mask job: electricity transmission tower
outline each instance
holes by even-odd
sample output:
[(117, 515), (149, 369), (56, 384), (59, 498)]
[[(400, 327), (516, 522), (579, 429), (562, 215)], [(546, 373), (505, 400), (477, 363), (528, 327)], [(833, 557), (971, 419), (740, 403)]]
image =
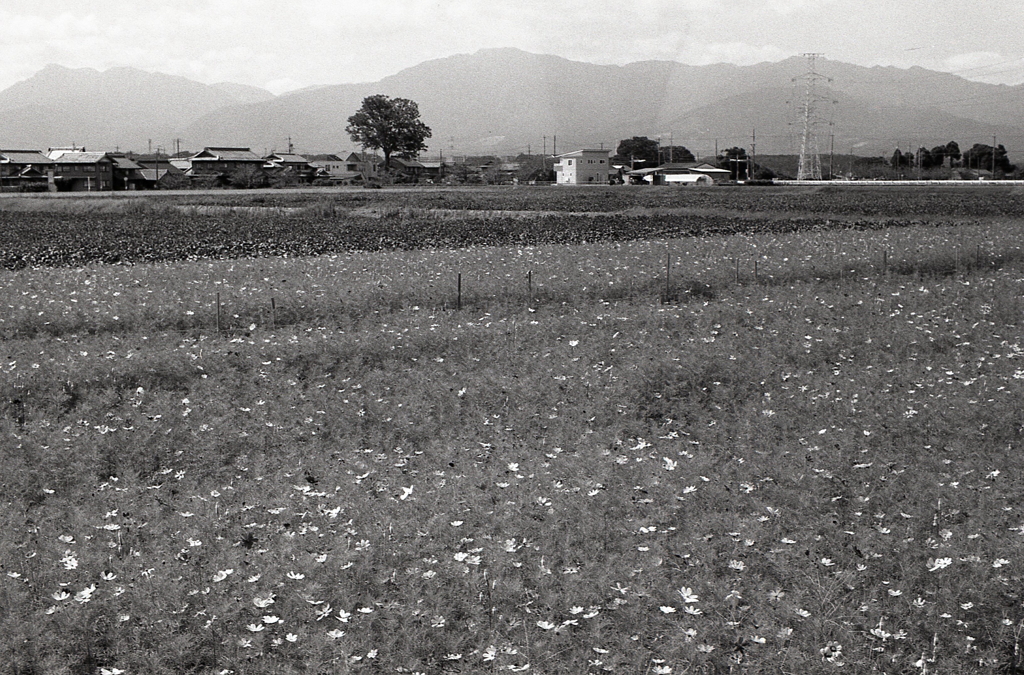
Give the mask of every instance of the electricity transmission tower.
[[(822, 83), (831, 84), (832, 80), (816, 71), (816, 59), (824, 55), (817, 53), (806, 53), (801, 55), (807, 60), (807, 71), (801, 76), (792, 79), (795, 84), (804, 84), (804, 94), (798, 106), (798, 114), (803, 127), (801, 139), (797, 180), (822, 180), (819, 146), (819, 134), (816, 129), (826, 122), (819, 113), (823, 104), (829, 103), (833, 105), (837, 102), (818, 90)], [(831, 126), (831, 120), (827, 122)]]

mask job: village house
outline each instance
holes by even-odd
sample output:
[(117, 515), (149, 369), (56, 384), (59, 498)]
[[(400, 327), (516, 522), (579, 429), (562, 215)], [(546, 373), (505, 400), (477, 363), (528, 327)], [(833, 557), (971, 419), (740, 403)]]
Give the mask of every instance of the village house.
[(293, 153), (272, 153), (265, 158), (264, 170), (278, 181), (293, 183), (311, 183), (318, 171), (306, 157)]
[(148, 154), (131, 157), (141, 167), (140, 172), (146, 189), (173, 189), (187, 186), (188, 180), (185, 176), (184, 171), (173, 164), (174, 158), (158, 154)]
[(593, 149), (584, 149), (556, 156), (560, 161), (555, 165), (556, 177), (556, 183), (560, 185), (607, 184), (609, 180), (611, 168), (609, 159), (610, 151)]
[(224, 147), (207, 147), (183, 160), (176, 161), (172, 160), (172, 164), (184, 170), (189, 177), (211, 179), (224, 182), (235, 176), (260, 173), (265, 163), (264, 159), (248, 148)]
[(390, 159), (390, 168), (396, 175), (400, 181), (411, 182), (418, 182), (424, 172), (425, 166), (417, 160), (393, 156)]
[(52, 180), (53, 172), (53, 161), (39, 151), (33, 150), (0, 150), (0, 189), (11, 189), (20, 191), (35, 190), (46, 190)]
[(364, 182), (364, 175), (360, 169), (364, 166), (356, 153), (350, 153), (348, 160), (337, 154), (317, 154), (309, 157), (310, 164), (315, 171), (315, 182), (333, 185), (345, 185), (360, 184)]
[(142, 167), (132, 159), (121, 153), (107, 153), (113, 163), (113, 190), (129, 190), (144, 189), (146, 186), (146, 181), (142, 173)]
[(55, 188), (59, 191), (110, 191), (114, 189), (114, 161), (107, 152), (89, 152), (81, 149), (51, 148), (46, 155), (53, 161)]
[(382, 170), (383, 160), (376, 155), (364, 152), (360, 153), (352, 152), (345, 159), (345, 171), (360, 173), (366, 179), (376, 178)]

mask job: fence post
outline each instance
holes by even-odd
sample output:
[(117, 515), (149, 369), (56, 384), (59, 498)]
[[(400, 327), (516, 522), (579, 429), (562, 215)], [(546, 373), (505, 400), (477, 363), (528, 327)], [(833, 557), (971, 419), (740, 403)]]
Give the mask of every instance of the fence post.
[(271, 315), (272, 329), (276, 330), (276, 304), (275, 299), (273, 296), (270, 298), (271, 310)]
[(883, 276), (887, 275), (888, 257), (888, 253), (887, 249), (883, 250), (882, 271)]
[(739, 264), (739, 260), (738, 258), (734, 258), (735, 268), (735, 282), (739, 284), (740, 278)]
[(758, 260), (755, 259), (754, 264), (754, 273), (755, 283), (759, 283), (759, 275)]
[(671, 268), (671, 245), (668, 243), (667, 248), (666, 262), (665, 297), (667, 302), (671, 296), (671, 284), (670, 280)]
[(461, 310), (462, 300), (462, 277), (461, 273), (458, 273), (457, 280), (457, 310)]
[(532, 300), (532, 270), (528, 270), (527, 278), (528, 286), (528, 295), (531, 302)]
[(218, 334), (221, 332), (221, 307), (220, 294), (218, 291), (216, 294), (216, 330)]

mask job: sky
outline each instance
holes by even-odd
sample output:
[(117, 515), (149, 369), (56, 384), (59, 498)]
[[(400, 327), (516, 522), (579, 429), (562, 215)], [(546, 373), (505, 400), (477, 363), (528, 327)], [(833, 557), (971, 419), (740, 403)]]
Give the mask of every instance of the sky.
[(1024, 75), (1024, 2), (1013, 0), (444, 0), (95, 0), (0, 0), (0, 91), (51, 64), (101, 70), (121, 66), (182, 76), (204, 83), (233, 82), (257, 86), (277, 94), (317, 85), (376, 81), (427, 60), (494, 47), (509, 47), (599, 64), (621, 64), (654, 59), (701, 65), (722, 62), (747, 65), (813, 52), (830, 59), (866, 66), (923, 67), (989, 83), (1022, 84)]

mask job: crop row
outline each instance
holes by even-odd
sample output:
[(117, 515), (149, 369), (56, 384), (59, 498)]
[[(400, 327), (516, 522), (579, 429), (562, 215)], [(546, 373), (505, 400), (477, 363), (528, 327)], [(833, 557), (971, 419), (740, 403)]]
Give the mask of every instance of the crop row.
[(197, 215), (169, 212), (155, 218), (142, 214), (75, 214), (21, 213), (0, 211), (0, 263), (5, 268), (81, 266), (92, 263), (127, 263), (271, 256), (307, 256), (346, 252), (502, 245), (524, 246), (733, 234), (773, 234), (839, 228), (873, 229), (918, 224), (922, 221), (898, 218), (830, 220), (815, 216), (806, 217), (699, 215), (690, 214), (616, 213), (582, 216), (565, 214), (452, 216), (398, 210), (381, 218), (362, 215), (322, 216), (294, 215), (271, 218), (256, 218), (238, 215)]
[(408, 190), (351, 190), (317, 193), (280, 191), (256, 194), (231, 192), (196, 195), (157, 195), (154, 203), (254, 207), (310, 207), (331, 210), (392, 207), (429, 209), (502, 211), (613, 212), (637, 208), (663, 208), (708, 209), (746, 213), (826, 214), (887, 217), (932, 215), (945, 217), (1024, 216), (1024, 191), (1013, 187), (936, 188), (853, 185), (837, 187), (792, 188), (740, 186), (690, 190), (625, 186), (570, 189), (531, 186), (469, 189), (431, 188)]

